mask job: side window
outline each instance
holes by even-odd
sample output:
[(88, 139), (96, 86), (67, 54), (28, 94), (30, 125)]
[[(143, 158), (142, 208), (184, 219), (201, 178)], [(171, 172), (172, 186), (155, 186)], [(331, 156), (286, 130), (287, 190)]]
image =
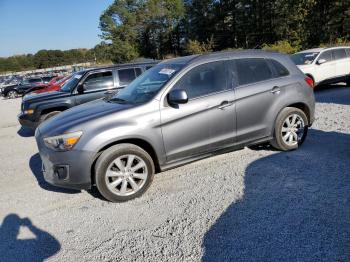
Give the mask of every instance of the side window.
[(42, 81), (41, 79), (29, 79), (29, 83), (38, 83)]
[(326, 51), (324, 52), (319, 56), (318, 60), (323, 59), (325, 59), (327, 61), (332, 61), (332, 52), (330, 51)]
[(119, 80), (121, 86), (127, 85), (131, 82), (136, 78), (134, 69), (132, 68), (130, 69), (122, 69), (118, 70)]
[(333, 56), (335, 60), (346, 58), (347, 56), (345, 49), (336, 49), (334, 50), (333, 51)]
[(141, 68), (135, 68), (136, 76), (137, 77), (141, 75), (142, 73), (142, 72)]
[(200, 65), (191, 70), (176, 83), (173, 89), (182, 89), (186, 90), (189, 99), (191, 99), (226, 90), (229, 88), (226, 81), (226, 74), (225, 65), (223, 61), (218, 61)]
[(84, 90), (87, 91), (92, 91), (106, 89), (113, 88), (114, 85), (113, 80), (113, 76), (111, 71), (107, 71), (105, 72), (101, 72), (89, 75), (84, 82)]
[(280, 63), (277, 61), (273, 59), (269, 60), (274, 68), (276, 72), (277, 76), (277, 77), (281, 77), (289, 75), (289, 71)]
[(250, 58), (246, 59), (240, 59), (236, 60), (236, 64), (239, 82), (240, 85), (244, 85), (247, 84), (261, 81), (273, 78), (273, 75), (268, 64), (267, 63), (264, 58)]

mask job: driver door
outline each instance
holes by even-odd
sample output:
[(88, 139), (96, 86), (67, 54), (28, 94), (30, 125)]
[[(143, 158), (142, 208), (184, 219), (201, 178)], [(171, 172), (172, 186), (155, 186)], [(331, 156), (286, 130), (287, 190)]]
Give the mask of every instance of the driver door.
[(182, 89), (186, 91), (189, 100), (186, 104), (182, 104), (174, 106), (167, 105), (161, 108), (161, 125), (164, 144), (166, 152), (167, 163), (188, 158), (211, 152), (217, 149), (229, 146), (234, 143), (235, 131), (235, 95), (232, 85), (228, 83), (226, 66), (224, 61), (218, 61), (200, 65), (192, 69), (188, 72), (176, 83), (172, 89)]

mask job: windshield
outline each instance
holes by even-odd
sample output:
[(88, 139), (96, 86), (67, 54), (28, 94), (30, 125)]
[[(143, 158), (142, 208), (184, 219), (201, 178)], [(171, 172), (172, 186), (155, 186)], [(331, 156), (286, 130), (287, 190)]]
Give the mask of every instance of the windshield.
[(125, 88), (120, 91), (108, 101), (120, 103), (138, 104), (145, 103), (151, 100), (166, 83), (174, 76), (180, 71), (183, 66), (182, 64), (160, 64), (150, 69), (143, 74), (132, 82)]
[(71, 92), (72, 90), (77, 84), (84, 73), (85, 72), (79, 72), (74, 74), (73, 74), (71, 78), (61, 87), (60, 91), (63, 92)]
[(318, 56), (319, 52), (307, 52), (303, 53), (298, 53), (291, 56), (291, 58), (296, 65), (308, 65), (312, 63), (315, 59)]

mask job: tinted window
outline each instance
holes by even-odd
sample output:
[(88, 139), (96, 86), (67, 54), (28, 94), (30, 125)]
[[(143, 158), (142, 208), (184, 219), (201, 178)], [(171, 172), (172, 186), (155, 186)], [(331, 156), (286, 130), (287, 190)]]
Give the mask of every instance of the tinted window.
[(271, 63), (275, 70), (278, 78), (279, 77), (280, 77), (289, 75), (289, 72), (282, 64), (275, 60), (271, 59)]
[(101, 72), (92, 74), (88, 76), (84, 82), (84, 90), (89, 91), (113, 88), (113, 78), (111, 70), (106, 72)]
[(326, 51), (324, 52), (319, 56), (318, 60), (323, 59), (325, 59), (327, 61), (332, 61), (332, 52), (330, 51)]
[(35, 78), (37, 79), (29, 79), (29, 83), (37, 83), (43, 81), (39, 78)]
[(345, 49), (337, 49), (333, 50), (333, 56), (335, 60), (340, 59), (346, 58), (347, 56), (346, 51), (345, 53)]
[(127, 85), (131, 82), (136, 78), (134, 69), (133, 68), (131, 69), (122, 69), (118, 70), (119, 80), (121, 86), (126, 85)]
[(142, 72), (141, 68), (135, 68), (136, 76), (137, 77), (141, 75), (142, 73)]
[(261, 81), (269, 79), (273, 77), (273, 75), (265, 59), (259, 58), (250, 58), (248, 59), (240, 59), (236, 60), (236, 64), (239, 82), (240, 85), (242, 85)]
[(190, 99), (226, 90), (227, 88), (225, 69), (224, 62), (218, 61), (220, 62), (214, 62), (202, 65), (196, 67), (190, 71), (178, 81), (174, 87), (176, 89), (182, 89), (186, 90), (189, 99)]

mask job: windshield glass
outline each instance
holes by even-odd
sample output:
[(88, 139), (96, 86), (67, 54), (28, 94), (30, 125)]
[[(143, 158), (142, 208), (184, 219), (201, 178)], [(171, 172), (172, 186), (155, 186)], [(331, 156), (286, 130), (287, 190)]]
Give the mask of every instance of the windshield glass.
[(84, 73), (85, 72), (79, 72), (74, 74), (73, 74), (71, 78), (61, 87), (60, 91), (63, 92), (71, 92), (72, 90), (77, 84)]
[(125, 88), (120, 91), (108, 101), (114, 102), (121, 103), (139, 104), (149, 102), (167, 82), (180, 71), (183, 66), (182, 64), (160, 64), (150, 69), (143, 74), (132, 82)]
[(304, 53), (298, 53), (291, 56), (291, 58), (296, 65), (308, 65), (312, 63), (315, 59), (318, 56), (319, 52), (308, 52)]

